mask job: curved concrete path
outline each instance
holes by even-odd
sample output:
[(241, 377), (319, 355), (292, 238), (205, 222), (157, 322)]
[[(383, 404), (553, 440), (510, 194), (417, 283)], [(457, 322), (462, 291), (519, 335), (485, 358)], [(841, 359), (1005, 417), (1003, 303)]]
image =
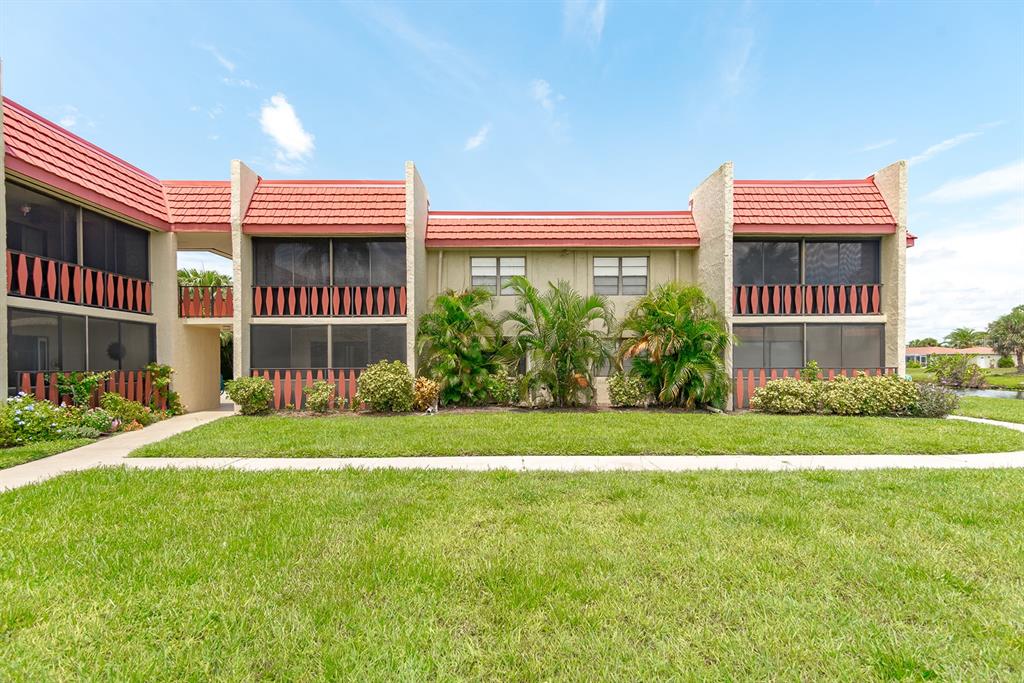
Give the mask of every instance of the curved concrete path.
[[(100, 466), (124, 466), (136, 469), (228, 468), (243, 471), (288, 470), (326, 470), (352, 468), (442, 469), (476, 471), (500, 469), (519, 471), (696, 471), (703, 470), (782, 471), (814, 469), (840, 470), (939, 468), (943, 469), (1024, 468), (1024, 451), (997, 453), (942, 455), (711, 455), (650, 456), (638, 455), (606, 456), (447, 456), (308, 458), (127, 458), (134, 449), (231, 414), (233, 406), (226, 404), (219, 410), (184, 415), (158, 423), (138, 432), (117, 435), (84, 447), (0, 471), (0, 491), (44, 480), (64, 473)], [(1024, 431), (1024, 425), (977, 418), (950, 416), (954, 418)]]

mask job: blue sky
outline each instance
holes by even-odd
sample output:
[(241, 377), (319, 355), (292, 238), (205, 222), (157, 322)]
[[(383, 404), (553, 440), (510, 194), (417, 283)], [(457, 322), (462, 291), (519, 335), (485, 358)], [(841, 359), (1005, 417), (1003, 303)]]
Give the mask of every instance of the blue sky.
[(266, 177), (400, 179), (405, 159), (416, 161), (436, 209), (608, 210), (685, 208), (690, 190), (723, 161), (733, 160), (738, 178), (861, 178), (897, 159), (910, 159), (910, 229), (922, 238), (909, 253), (909, 336), (940, 335), (957, 325), (979, 326), (1024, 300), (1024, 7), (1021, 3), (691, 4), (605, 2), (485, 4), (198, 3), (170, 4), (20, 3), (0, 4), (0, 48), (4, 62), (4, 93), (161, 178), (227, 179), (229, 159), (241, 158)]

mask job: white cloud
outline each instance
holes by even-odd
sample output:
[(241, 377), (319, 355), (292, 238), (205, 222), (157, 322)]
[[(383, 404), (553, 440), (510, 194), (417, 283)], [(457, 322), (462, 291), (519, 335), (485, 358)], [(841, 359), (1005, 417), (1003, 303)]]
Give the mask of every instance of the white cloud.
[(884, 148), (896, 143), (898, 141), (895, 139), (888, 139), (863, 146), (859, 151), (862, 152), (867, 152), (876, 150)]
[(1020, 254), (1024, 253), (1024, 197), (996, 207), (977, 220), (960, 223), (938, 234), (921, 234), (916, 246), (908, 250), (907, 306), (908, 338), (927, 336), (941, 337), (956, 327), (965, 326), (983, 328), (994, 319), (1024, 301), (1024, 279), (1020, 274)]
[(923, 199), (931, 202), (947, 203), (980, 198), (999, 194), (1016, 193), (1024, 197), (1024, 159), (1001, 167), (989, 170), (970, 177), (951, 180), (926, 195)]
[(211, 252), (199, 251), (177, 251), (177, 266), (179, 269), (186, 268), (195, 268), (201, 270), (211, 270), (226, 275), (232, 275), (232, 264), (231, 260), (220, 255)]
[(552, 88), (549, 82), (543, 79), (537, 79), (531, 82), (530, 87), (531, 96), (546, 110), (550, 112), (554, 111), (556, 101), (564, 100), (564, 96), (554, 93)]
[(255, 89), (259, 87), (255, 83), (248, 79), (240, 79), (227, 77), (223, 77), (221, 80), (225, 85), (245, 88), (250, 89)]
[(939, 153), (947, 151), (969, 140), (982, 135), (977, 131), (973, 131), (960, 134), (942, 141), (929, 147), (919, 154), (911, 157), (907, 162), (909, 167), (930, 159)]
[(277, 169), (287, 172), (294, 172), (300, 169), (303, 162), (309, 158), (314, 150), (314, 136), (305, 130), (294, 109), (284, 94), (278, 93), (262, 106), (260, 114), (260, 124), (263, 131), (273, 139), (277, 147), (275, 151)]
[(208, 135), (208, 139), (212, 141), (216, 141), (220, 139), (220, 135), (215, 133)]
[(580, 35), (594, 47), (601, 41), (607, 13), (607, 0), (566, 0), (563, 5), (563, 23), (566, 33)]
[(236, 67), (234, 63), (224, 56), (215, 46), (209, 45), (203, 45), (202, 48), (203, 49), (211, 54), (221, 66), (230, 72), (234, 72)]
[(224, 108), (222, 104), (219, 103), (207, 111), (207, 114), (210, 119), (215, 119), (220, 116), (224, 112)]
[(62, 113), (58, 121), (58, 124), (63, 127), (69, 129), (73, 128), (78, 123), (79, 113), (77, 107), (70, 105), (65, 105), (62, 109)]
[(192, 105), (188, 108), (190, 112), (199, 112), (202, 108), (198, 105)]
[(488, 123), (482, 126), (474, 135), (467, 139), (464, 149), (468, 151), (474, 150), (480, 147), (486, 140), (492, 125)]
[(745, 76), (755, 41), (755, 33), (753, 29), (748, 27), (741, 27), (734, 30), (734, 37), (723, 66), (722, 78), (727, 92), (731, 95), (739, 94), (745, 81)]

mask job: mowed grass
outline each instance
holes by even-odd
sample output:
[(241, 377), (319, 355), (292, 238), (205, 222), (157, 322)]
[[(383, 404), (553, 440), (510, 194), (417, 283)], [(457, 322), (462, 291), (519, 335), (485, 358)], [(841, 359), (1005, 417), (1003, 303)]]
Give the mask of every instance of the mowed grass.
[(989, 398), (969, 396), (960, 397), (960, 407), (956, 414), (1017, 423), (1024, 423), (1024, 400), (1000, 398)]
[(638, 411), (621, 412), (489, 411), (426, 416), (242, 417), (227, 417), (132, 452), (134, 456), (193, 457), (314, 457), (347, 456), (653, 454), (861, 454), (884, 453), (933, 454), (1024, 450), (1024, 434), (999, 427), (950, 420), (817, 416), (725, 415)]
[(0, 679), (5, 680), (516, 680), (1018, 680), (1024, 667), (1024, 497), (1024, 470), (759, 473), (477, 473), (430, 471), (239, 472), (101, 469), (67, 476), (0, 495)]
[(80, 438), (82, 439), (69, 439), (40, 442), (9, 448), (0, 449), (0, 470), (52, 455), (92, 443), (91, 439)]

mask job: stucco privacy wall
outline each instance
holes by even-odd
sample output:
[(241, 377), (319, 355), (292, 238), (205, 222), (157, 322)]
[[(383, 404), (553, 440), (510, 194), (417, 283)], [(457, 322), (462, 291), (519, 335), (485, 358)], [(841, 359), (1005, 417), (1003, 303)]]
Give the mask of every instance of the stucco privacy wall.
[(174, 326), (174, 348), (182, 350), (178, 363), (174, 364), (173, 384), (187, 410), (191, 412), (217, 409), (220, 403), (220, 328), (215, 326), (201, 326), (179, 321)]
[(899, 374), (905, 374), (906, 320), (906, 269), (907, 213), (907, 167), (905, 161), (899, 161), (878, 171), (874, 176), (875, 185), (881, 193), (896, 221), (896, 233), (881, 237), (881, 273), (883, 304), (882, 309), (886, 316), (885, 337), (885, 366), (896, 367)]
[(416, 328), (418, 316), (428, 309), (429, 287), (426, 249), (425, 242), (429, 208), (429, 193), (413, 162), (407, 160), (405, 167), (406, 213), (406, 231), (407, 317), (406, 321), (407, 331), (407, 362), (412, 373), (416, 374), (418, 362), (415, 349), (416, 343)]
[[(0, 243), (6, 251), (7, 239), (6, 193), (6, 180), (5, 157), (6, 143), (4, 139), (4, 128), (3, 107), (0, 107)], [(6, 401), (8, 374), (8, 306), (4, 305), (0, 307), (0, 387), (4, 387), (0, 394), (0, 402)], [(0, 258), (0, 283), (6, 283), (7, 275), (6, 258)], [(0, 101), (2, 101), (3, 93), (3, 64), (0, 60)]]
[(233, 373), (235, 377), (243, 377), (248, 375), (250, 370), (249, 335), (249, 322), (252, 315), (252, 254), (251, 237), (243, 233), (243, 219), (246, 213), (258, 183), (258, 175), (238, 159), (231, 162), (231, 199), (230, 214), (231, 228), (233, 291)]
[[(691, 210), (700, 235), (700, 247), (696, 254), (696, 265), (697, 283), (715, 303), (726, 318), (728, 329), (732, 331), (733, 211), (733, 187), (734, 175), (732, 162), (726, 162), (702, 182), (690, 196)], [(732, 348), (730, 344), (725, 353), (725, 362), (728, 375), (732, 376)], [(730, 393), (730, 408), (733, 399)]]

